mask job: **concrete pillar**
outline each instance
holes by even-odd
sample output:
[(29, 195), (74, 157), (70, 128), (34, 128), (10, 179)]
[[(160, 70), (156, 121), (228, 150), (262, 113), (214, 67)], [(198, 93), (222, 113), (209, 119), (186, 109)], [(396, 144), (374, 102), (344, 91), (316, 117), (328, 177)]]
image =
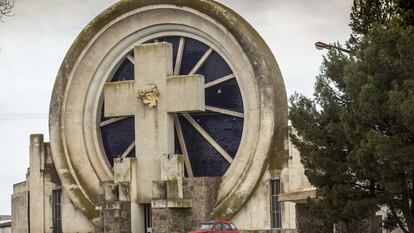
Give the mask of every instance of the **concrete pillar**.
[(183, 190), (184, 164), (184, 155), (169, 154), (161, 156), (161, 180), (157, 181), (153, 181), (152, 196), (152, 225), (154, 233), (186, 232), (185, 229), (190, 223), (191, 215), (191, 208), (192, 204), (190, 199), (184, 199)]
[(175, 154), (169, 154), (161, 156), (161, 180), (153, 181), (152, 192), (152, 203), (151, 201), (152, 208), (191, 208), (191, 200), (187, 199), (184, 199), (183, 192), (184, 163), (184, 156)]
[(167, 189), (167, 199), (183, 199), (183, 188), (184, 166), (184, 156), (175, 154), (169, 154), (161, 156), (161, 180), (166, 181)]
[(43, 135), (38, 134), (30, 136), (30, 164), (28, 180), (29, 194), (29, 220), (30, 232), (42, 233), (45, 232), (45, 226), (44, 215), (45, 211), (44, 194), (44, 173), (43, 175), (45, 157), (44, 144), (44, 140)]
[(144, 233), (144, 207), (138, 203), (138, 197), (137, 174), (137, 163), (136, 158), (123, 158), (115, 159), (114, 164), (114, 184), (128, 184), (128, 192), (120, 190), (119, 196), (120, 200), (128, 201), (130, 202), (131, 228), (131, 233)]
[(101, 182), (101, 199), (100, 224), (100, 228), (99, 232), (104, 233), (131, 233), (131, 206), (129, 200), (120, 200), (119, 192), (128, 192), (128, 187), (123, 183), (114, 184), (112, 181), (107, 181), (105, 182)]
[[(50, 143), (45, 143), (43, 139), (43, 135), (30, 135), (30, 166), (27, 173), (25, 182), (14, 185), (12, 200), (12, 209), (13, 217), (12, 232), (15, 233), (53, 233), (52, 200), (52, 191), (56, 189), (60, 189), (61, 183), (54, 165), (50, 147)], [(94, 227), (91, 222), (76, 209), (66, 195), (62, 189), (61, 204), (62, 228), (63, 232), (93, 232)], [(74, 221), (78, 224), (73, 224)]]
[(28, 233), (29, 231), (29, 221), (28, 223), (29, 217), (28, 205), (29, 203), (29, 195), (26, 182), (22, 182), (17, 184), (16, 183), (13, 187), (12, 202), (12, 232), (15, 233)]

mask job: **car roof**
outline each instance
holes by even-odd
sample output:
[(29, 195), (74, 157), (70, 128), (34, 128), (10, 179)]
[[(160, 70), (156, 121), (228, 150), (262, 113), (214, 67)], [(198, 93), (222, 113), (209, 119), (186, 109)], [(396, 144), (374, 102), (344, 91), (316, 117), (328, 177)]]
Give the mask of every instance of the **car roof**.
[(210, 224), (219, 223), (234, 224), (232, 222), (224, 220), (212, 220), (214, 221), (209, 221), (202, 223), (205, 224)]

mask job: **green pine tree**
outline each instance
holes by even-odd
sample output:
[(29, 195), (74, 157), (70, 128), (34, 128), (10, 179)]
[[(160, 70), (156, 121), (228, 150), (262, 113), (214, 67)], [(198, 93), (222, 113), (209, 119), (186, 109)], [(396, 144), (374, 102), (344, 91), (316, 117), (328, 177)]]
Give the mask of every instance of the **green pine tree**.
[(404, 232), (414, 233), (414, 17), (414, 2), (410, 0), (355, 0), (351, 14), (351, 22), (352, 34), (346, 46), (351, 52), (347, 54), (332, 48), (324, 59), (320, 73), (315, 84), (314, 99), (296, 93), (290, 99), (290, 118), (296, 133), (292, 135), (292, 141), (301, 153), (301, 159), (305, 167), (305, 173), (311, 183), (320, 190), (320, 198), (311, 201), (311, 207), (327, 222), (350, 222), (356, 219), (368, 218), (384, 206), (388, 208), (387, 227), (399, 226)]

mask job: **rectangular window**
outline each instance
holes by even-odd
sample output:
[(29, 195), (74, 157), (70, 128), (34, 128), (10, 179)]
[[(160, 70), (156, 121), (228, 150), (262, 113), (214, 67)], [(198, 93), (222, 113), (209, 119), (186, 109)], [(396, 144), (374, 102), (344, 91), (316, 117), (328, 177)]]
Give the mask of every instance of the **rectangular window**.
[(270, 202), (271, 208), (271, 227), (274, 228), (282, 228), (281, 211), (281, 205), (279, 201), (278, 203), (278, 196), (280, 192), (280, 180), (272, 180), (270, 181), (271, 189), (271, 198)]
[(60, 190), (52, 190), (52, 213), (53, 229), (53, 233), (62, 233), (62, 228), (61, 209), (61, 195), (62, 191)]

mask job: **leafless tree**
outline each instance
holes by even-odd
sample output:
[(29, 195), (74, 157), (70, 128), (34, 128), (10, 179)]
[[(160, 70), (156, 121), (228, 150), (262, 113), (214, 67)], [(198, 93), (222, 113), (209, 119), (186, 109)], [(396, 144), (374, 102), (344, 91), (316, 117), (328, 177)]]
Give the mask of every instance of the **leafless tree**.
[(12, 11), (12, 10), (14, 6), (14, 0), (0, 0), (0, 22), (3, 22), (2, 18), (5, 16), (8, 17), (13, 16)]

